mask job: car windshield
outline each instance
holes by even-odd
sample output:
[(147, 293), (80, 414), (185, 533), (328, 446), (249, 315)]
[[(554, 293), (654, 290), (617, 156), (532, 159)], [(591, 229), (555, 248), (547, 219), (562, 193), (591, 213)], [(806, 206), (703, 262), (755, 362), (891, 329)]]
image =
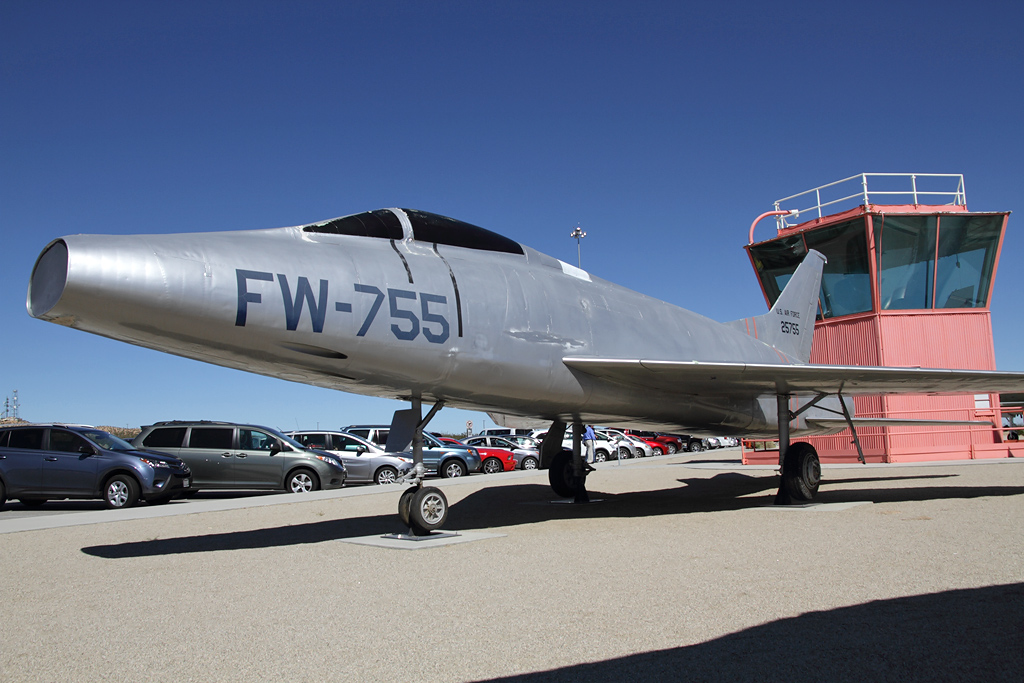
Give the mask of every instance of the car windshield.
[(126, 441), (105, 431), (97, 429), (81, 429), (76, 431), (104, 449), (118, 451), (130, 451), (137, 450), (135, 447)]
[(271, 434), (279, 438), (284, 442), (292, 446), (298, 450), (309, 450), (309, 447), (303, 445), (299, 442), (291, 437), (285, 435), (277, 430), (270, 428), (260, 428), (264, 429)]

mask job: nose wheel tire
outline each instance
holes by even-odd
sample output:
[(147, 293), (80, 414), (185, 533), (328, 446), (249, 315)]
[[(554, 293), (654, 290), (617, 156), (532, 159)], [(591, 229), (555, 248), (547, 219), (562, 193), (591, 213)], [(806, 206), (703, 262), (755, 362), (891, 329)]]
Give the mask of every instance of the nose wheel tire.
[(435, 487), (424, 487), (417, 489), (410, 489), (405, 492), (399, 502), (399, 515), (403, 518), (403, 506), (407, 507), (407, 523), (415, 535), (428, 535), (445, 524), (448, 518), (448, 502), (442, 491)]

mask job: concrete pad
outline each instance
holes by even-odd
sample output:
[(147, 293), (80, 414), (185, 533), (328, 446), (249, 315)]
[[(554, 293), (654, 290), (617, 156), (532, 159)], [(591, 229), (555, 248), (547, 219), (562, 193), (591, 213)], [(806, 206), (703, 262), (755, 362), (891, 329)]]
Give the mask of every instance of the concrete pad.
[(338, 539), (341, 542), (391, 549), (404, 550), (421, 550), (502, 537), (508, 535), (501, 533), (471, 532), (467, 531), (450, 533), (439, 530), (429, 536), (417, 537), (386, 535), (378, 535)]

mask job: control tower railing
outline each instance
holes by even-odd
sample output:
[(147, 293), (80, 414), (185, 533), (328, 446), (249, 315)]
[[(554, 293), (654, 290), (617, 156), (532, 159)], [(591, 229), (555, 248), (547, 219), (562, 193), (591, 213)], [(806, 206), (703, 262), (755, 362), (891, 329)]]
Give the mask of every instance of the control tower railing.
[[(967, 207), (963, 174), (863, 173), (778, 200), (774, 203), (776, 211), (787, 214), (775, 216), (779, 231), (790, 226), (786, 221), (787, 216), (795, 218), (815, 210), (819, 219), (824, 216), (823, 209), (857, 199), (862, 206), (874, 203), (889, 204), (924, 204)], [(938, 186), (950, 189), (922, 189), (918, 184), (918, 180), (925, 180), (925, 184), (930, 188)], [(837, 193), (843, 196), (823, 201), (823, 190), (826, 197)], [(885, 197), (881, 202), (871, 202), (872, 196), (876, 198)], [(799, 205), (811, 201), (815, 202), (802, 209)], [(876, 189), (869, 190), (869, 178)], [(904, 201), (891, 201), (898, 197), (904, 197)]]

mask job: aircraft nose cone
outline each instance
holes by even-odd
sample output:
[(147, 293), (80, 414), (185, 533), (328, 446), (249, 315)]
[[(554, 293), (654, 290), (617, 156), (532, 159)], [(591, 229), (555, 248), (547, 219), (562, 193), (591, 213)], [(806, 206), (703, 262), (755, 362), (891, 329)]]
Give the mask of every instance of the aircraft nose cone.
[(61, 298), (67, 282), (68, 264), (68, 250), (66, 244), (63, 240), (56, 240), (46, 247), (37, 260), (31, 275), (26, 304), (29, 314), (37, 318), (44, 318), (48, 312), (52, 310)]

